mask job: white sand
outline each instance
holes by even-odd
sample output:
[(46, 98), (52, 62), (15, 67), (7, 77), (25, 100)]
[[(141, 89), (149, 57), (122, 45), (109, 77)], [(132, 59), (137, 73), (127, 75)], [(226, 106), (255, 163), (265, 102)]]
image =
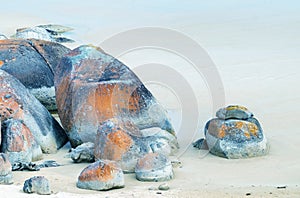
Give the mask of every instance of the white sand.
[[(136, 181), (133, 175), (126, 175), (126, 188), (105, 192), (96, 192), (77, 189), (75, 185), (79, 173), (88, 164), (74, 164), (68, 159), (62, 157), (67, 153), (67, 149), (61, 150), (55, 155), (44, 156), (48, 159), (53, 159), (65, 165), (60, 167), (44, 169), (38, 172), (14, 172), (15, 181), (14, 185), (0, 186), (1, 197), (34, 197), (21, 192), (24, 180), (35, 175), (44, 175), (49, 179), (54, 193), (51, 197), (163, 197), (242, 197), (251, 192), (251, 197), (300, 197), (300, 153), (298, 129), (298, 121), (300, 117), (299, 64), (300, 38), (300, 25), (299, 2), (290, 0), (281, 2), (253, 0), (245, 1), (196, 1), (177, 3), (166, 1), (162, 4), (158, 1), (140, 1), (128, 0), (123, 2), (109, 1), (93, 1), (89, 2), (55, 1), (48, 2), (32, 1), (21, 2), (13, 1), (5, 2), (5, 9), (2, 9), (0, 19), (1, 23), (0, 32), (11, 36), (16, 28), (48, 23), (64, 24), (75, 28), (74, 32), (68, 35), (79, 42), (71, 45), (71, 48), (83, 43), (92, 43), (96, 45), (112, 35), (128, 29), (146, 26), (157, 26), (175, 29), (187, 35), (198, 42), (210, 55), (217, 67), (223, 82), (226, 98), (226, 104), (241, 104), (248, 107), (260, 121), (271, 146), (270, 154), (264, 157), (242, 160), (228, 160), (209, 155), (204, 155), (204, 151), (197, 151), (191, 147), (179, 157), (183, 164), (182, 168), (175, 168), (175, 179), (169, 182), (170, 190), (158, 195), (156, 190), (148, 190), (149, 187), (157, 187), (160, 183), (145, 183)], [(137, 51), (125, 55), (119, 58), (133, 68), (141, 64), (152, 62), (159, 62), (170, 66), (179, 71), (187, 78), (197, 97), (200, 111), (199, 120), (200, 125), (196, 134), (192, 132), (187, 132), (189, 136), (195, 135), (195, 139), (202, 136), (204, 123), (213, 116), (212, 105), (208, 90), (203, 79), (184, 61), (172, 54), (149, 49)], [(171, 116), (176, 129), (180, 128), (180, 119), (187, 119), (191, 121), (194, 117), (181, 118), (178, 114), (178, 103), (173, 96), (167, 94), (149, 83), (148, 86), (167, 108), (172, 110)], [(284, 189), (277, 189), (276, 186), (288, 186)], [(183, 137), (183, 133), (178, 136)]]

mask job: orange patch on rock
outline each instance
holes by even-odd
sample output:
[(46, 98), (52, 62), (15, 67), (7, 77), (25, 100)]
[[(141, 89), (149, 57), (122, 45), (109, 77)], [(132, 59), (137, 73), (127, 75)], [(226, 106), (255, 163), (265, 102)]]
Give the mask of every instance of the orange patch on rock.
[(98, 85), (97, 89), (88, 96), (87, 100), (87, 104), (95, 108), (96, 114), (99, 122), (102, 122), (106, 120), (114, 117), (125, 111), (135, 112), (139, 111), (139, 105), (138, 103), (140, 98), (137, 94), (133, 94), (134, 88), (128, 85), (122, 84), (115, 84), (109, 83), (111, 84), (102, 84)]
[(24, 124), (20, 123), (16, 126), (12, 126), (11, 131), (12, 129), (13, 134), (7, 138), (7, 142), (8, 140), (10, 144), (8, 150), (8, 151), (13, 152), (19, 152), (24, 151), (27, 149), (25, 148), (30, 148), (34, 140), (34, 138), (31, 132), (30, 131)]
[(0, 68), (4, 63), (4, 61), (0, 60)]
[(105, 146), (103, 154), (104, 153), (108, 154), (110, 155), (105, 157), (109, 157), (110, 160), (113, 160), (118, 161), (122, 159), (123, 154), (127, 152), (130, 147), (133, 143), (133, 142), (130, 136), (125, 132), (121, 130), (118, 130), (118, 131), (110, 133), (107, 136), (108, 141), (107, 142)]
[(99, 161), (89, 166), (83, 170), (79, 177), (79, 180), (82, 181), (101, 181), (105, 182), (112, 179), (114, 170), (116, 168), (113, 163), (106, 163)]
[(252, 123), (248, 123), (247, 126), (249, 131), (252, 135), (257, 136), (258, 134), (258, 128), (256, 124)]
[(249, 140), (250, 136), (249, 132), (244, 132), (245, 138), (246, 136)]
[(219, 130), (218, 137), (220, 138), (224, 138), (226, 134), (227, 128), (225, 124), (222, 124), (220, 129)]
[(241, 129), (243, 128), (244, 124), (244, 123), (240, 121), (241, 122), (236, 122), (235, 125), (236, 128)]
[[(23, 111), (20, 107), (15, 95), (12, 94), (12, 93), (4, 91), (3, 91), (1, 92), (0, 93), (0, 114), (1, 120), (4, 120), (10, 118), (17, 118), (21, 119), (23, 116)], [(9, 95), (9, 98), (6, 98), (7, 95)], [(0, 86), (3, 86), (1, 83)]]
[(156, 157), (157, 158), (159, 154), (157, 153), (149, 153), (145, 155), (142, 159), (138, 160), (138, 162), (137, 166), (143, 168), (145, 170), (152, 170), (153, 168), (153, 160), (154, 162)]

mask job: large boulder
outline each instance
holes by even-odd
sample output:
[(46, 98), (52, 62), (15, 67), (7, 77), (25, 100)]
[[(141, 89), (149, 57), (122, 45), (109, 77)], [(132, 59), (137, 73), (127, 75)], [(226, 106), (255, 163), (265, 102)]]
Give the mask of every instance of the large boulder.
[(266, 138), (264, 134), (261, 126), (257, 119), (253, 117), (253, 115), (246, 107), (236, 105), (232, 105), (225, 108), (220, 109), (217, 113), (217, 118), (212, 119), (208, 121), (205, 127), (205, 135), (207, 144), (209, 149), (212, 154), (222, 157), (234, 159), (241, 158), (246, 158), (260, 156), (268, 154), (268, 144)]
[(4, 70), (15, 77), (28, 88), (33, 95), (38, 98), (43, 105), (45, 105), (48, 110), (56, 110), (55, 96), (54, 79), (54, 72), (62, 56), (70, 50), (66, 47), (57, 43), (40, 40), (31, 39), (23, 40), (15, 40), (7, 39), (5, 40), (0, 40), (0, 68)]
[(101, 49), (91, 46), (80, 46), (64, 56), (56, 71), (55, 79), (56, 97), (59, 116), (73, 147), (75, 147), (85, 142), (94, 142), (98, 129), (102, 122), (112, 118), (116, 118), (120, 120), (132, 122), (139, 130), (155, 127), (161, 128), (174, 136), (174, 131), (166, 115), (166, 111), (161, 107), (153, 96), (142, 83), (136, 75), (126, 66), (118, 60), (111, 56), (105, 53)]
[(26, 162), (40, 158), (40, 149), (45, 153), (54, 153), (67, 142), (67, 137), (64, 131), (56, 120), (51, 115), (43, 105), (32, 95), (30, 93), (23, 84), (15, 78), (4, 71), (0, 69), (0, 107), (1, 129), (1, 144), (0, 151), (8, 154), (10, 160), (13, 159), (12, 163), (22, 160)]
[(105, 160), (101, 160), (96, 162), (95, 162), (86, 167), (80, 174), (78, 178), (77, 185), (78, 188), (93, 190), (107, 190), (115, 188), (119, 188), (124, 187), (124, 175), (121, 168), (114, 162), (113, 161)]

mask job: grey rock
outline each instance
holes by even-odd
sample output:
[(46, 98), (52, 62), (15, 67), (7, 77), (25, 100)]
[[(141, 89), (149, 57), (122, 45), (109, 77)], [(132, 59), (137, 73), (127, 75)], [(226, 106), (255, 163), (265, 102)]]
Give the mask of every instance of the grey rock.
[(0, 184), (11, 184), (13, 183), (12, 168), (11, 163), (10, 163), (7, 155), (3, 153), (0, 153)]
[(38, 166), (40, 168), (56, 167), (61, 166), (61, 164), (58, 164), (56, 161), (52, 160), (48, 160), (44, 161), (36, 166)]
[(95, 161), (94, 152), (94, 143), (88, 142), (86, 143), (84, 143), (78, 146), (74, 149), (71, 149), (71, 151), (70, 155), (72, 160), (77, 163), (82, 162), (93, 162)]
[(35, 176), (25, 181), (23, 188), (23, 191), (26, 193), (36, 193), (42, 195), (50, 195), (51, 193), (50, 187), (48, 179), (47, 179), (43, 176)]
[(160, 182), (167, 181), (173, 178), (173, 170), (171, 162), (165, 155), (157, 153), (151, 153), (147, 154), (138, 160), (135, 170), (136, 176), (137, 179), (141, 181), (151, 181)]
[(166, 191), (170, 189), (170, 188), (167, 183), (162, 183), (164, 184), (159, 185), (158, 189), (161, 190)]
[(32, 171), (38, 171), (42, 168), (55, 167), (62, 166), (55, 161), (53, 160), (48, 160), (38, 164), (30, 162), (28, 163), (21, 162), (13, 164), (12, 169), (14, 171), (21, 171), (25, 170)]
[(200, 149), (207, 150), (208, 148), (208, 146), (205, 139), (203, 138), (202, 138), (194, 142), (193, 143), (193, 147)]
[(226, 120), (227, 119), (238, 119), (245, 120), (249, 118), (253, 117), (252, 111), (251, 113), (246, 107), (238, 105), (230, 105), (224, 108), (219, 109), (216, 113), (216, 115), (218, 118)]
[(63, 26), (58, 25), (54, 25), (48, 24), (50, 25), (40, 25), (38, 26), (25, 28), (21, 28), (17, 29), (16, 34), (12, 36), (13, 38), (20, 39), (36, 39), (53, 42), (63, 43), (70, 42), (74, 42), (74, 40), (64, 37), (60, 34), (73, 30), (70, 28)]
[(100, 160), (91, 164), (84, 169), (80, 174), (78, 178), (77, 185), (78, 188), (93, 190), (108, 190), (116, 188), (120, 188), (124, 187), (124, 175), (122, 169), (115, 162), (107, 160)]
[(31, 162), (27, 163), (21, 162), (17, 162), (19, 163), (14, 163), (12, 167), (12, 170), (15, 171), (21, 171), (25, 170), (32, 171), (39, 171), (40, 169), (40, 167), (36, 164)]
[(264, 134), (261, 126), (257, 119), (251, 116), (245, 119), (246, 116), (239, 116), (240, 118), (239, 120), (236, 116), (234, 119), (225, 119), (215, 118), (208, 121), (205, 127), (205, 135), (207, 144), (211, 153), (218, 156), (233, 159), (254, 157), (266, 155), (268, 153), (269, 147), (267, 140)]

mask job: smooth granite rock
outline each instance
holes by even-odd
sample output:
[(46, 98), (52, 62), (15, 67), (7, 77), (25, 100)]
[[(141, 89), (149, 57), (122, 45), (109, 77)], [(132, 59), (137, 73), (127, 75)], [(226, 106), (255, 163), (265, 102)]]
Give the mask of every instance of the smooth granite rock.
[(23, 191), (26, 193), (36, 193), (42, 195), (50, 195), (51, 193), (50, 187), (48, 179), (47, 179), (43, 176), (35, 176), (29, 179), (24, 182)]
[[(222, 114), (226, 116), (221, 118), (215, 118), (208, 121), (205, 127), (205, 134), (206, 142), (211, 153), (218, 156), (232, 159), (243, 158), (255, 157), (265, 155), (268, 153), (269, 147), (261, 126), (257, 119), (253, 117), (253, 114), (249, 112), (246, 108), (237, 108), (230, 106), (224, 109), (228, 113)], [(220, 109), (219, 112), (224, 110)]]
[(173, 170), (171, 162), (165, 155), (158, 153), (151, 153), (147, 154), (138, 160), (135, 170), (136, 178), (141, 181), (151, 181), (160, 182), (167, 181), (173, 178)]
[(10, 163), (7, 155), (3, 153), (0, 153), (0, 184), (12, 184), (13, 182), (12, 168), (11, 163)]
[(2, 122), (1, 127), (1, 144), (0, 151), (7, 153), (12, 164), (18, 162), (29, 162), (40, 158), (41, 153), (40, 149), (45, 153), (54, 153), (68, 141), (67, 137), (64, 131), (56, 120), (51, 115), (43, 105), (15, 78), (4, 71), (0, 69), (0, 117)]
[(86, 143), (84, 143), (78, 146), (74, 149), (71, 149), (71, 151), (70, 155), (72, 160), (77, 163), (84, 162), (93, 162), (95, 161), (94, 152), (94, 143), (88, 142)]
[(107, 160), (100, 160), (91, 164), (84, 169), (80, 174), (78, 178), (77, 185), (78, 188), (93, 190), (98, 190), (100, 191), (105, 190), (109, 190), (111, 189), (124, 187), (124, 175), (122, 170), (115, 162)]
[(166, 131), (159, 128), (152, 128), (140, 130), (132, 122), (128, 121), (124, 121), (114, 118), (106, 121), (99, 127), (95, 143), (95, 151), (94, 155), (96, 160), (101, 159), (106, 159), (115, 161), (119, 163), (124, 172), (134, 172), (137, 161), (146, 154), (154, 152), (163, 154), (167, 155), (171, 155), (178, 148), (176, 137)]
[(55, 80), (56, 95), (58, 111), (61, 121), (69, 137), (72, 147), (75, 147), (85, 142), (94, 142), (99, 126), (108, 119), (115, 118), (126, 121), (130, 121), (139, 129), (158, 127), (166, 131), (175, 136), (174, 131), (166, 115), (166, 111), (161, 107), (153, 96), (134, 73), (126, 66), (118, 60), (102, 51), (101, 49), (91, 46), (80, 46), (64, 56), (56, 71)]
[(0, 69), (4, 70), (8, 73), (12, 75), (20, 81), (48, 110), (57, 110), (55, 99), (54, 77), (54, 73), (61, 58), (64, 54), (69, 52), (69, 49), (57, 43), (50, 42), (41, 40), (30, 39), (24, 40), (25, 39), (19, 40), (5, 39), (7, 40), (0, 40)]

